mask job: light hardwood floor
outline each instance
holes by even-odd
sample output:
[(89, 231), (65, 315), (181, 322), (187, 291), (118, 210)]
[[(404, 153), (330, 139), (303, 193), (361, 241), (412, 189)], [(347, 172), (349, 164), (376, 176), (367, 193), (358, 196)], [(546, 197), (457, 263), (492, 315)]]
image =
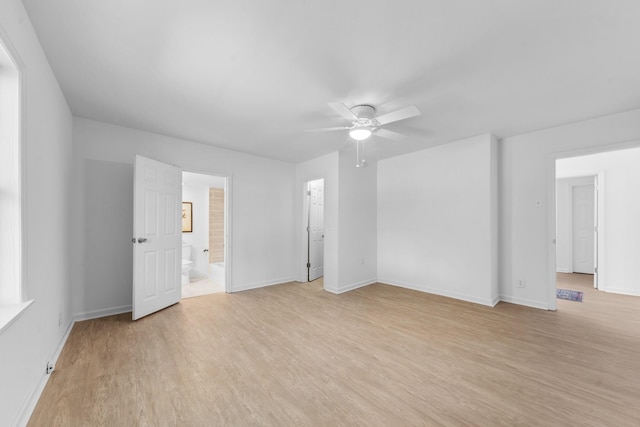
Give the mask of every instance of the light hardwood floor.
[[(503, 425), (640, 426), (640, 298), (600, 293), (586, 288), (585, 302), (558, 301), (557, 313), (503, 303), (492, 308), (380, 284), (371, 285), (337, 296), (324, 291), (318, 283), (292, 283), (233, 294), (216, 294), (190, 299), (134, 323), (127, 314), (76, 323), (31, 419), (30, 426), (154, 425), (165, 426), (269, 425), (322, 426), (359, 425), (375, 426), (434, 425), (492, 426)], [(558, 287), (571, 287), (561, 276)]]

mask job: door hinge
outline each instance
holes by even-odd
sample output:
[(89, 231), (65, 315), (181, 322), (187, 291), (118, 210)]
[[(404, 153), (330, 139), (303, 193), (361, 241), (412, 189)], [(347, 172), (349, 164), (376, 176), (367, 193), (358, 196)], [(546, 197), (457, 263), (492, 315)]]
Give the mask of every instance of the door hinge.
[(307, 226), (306, 229), (307, 232), (311, 231), (310, 230), (309, 226)]
[(307, 268), (311, 268), (311, 264), (308, 262), (306, 265)]
[(310, 196), (311, 195), (311, 191), (309, 189), (307, 192), (307, 196)]
[(594, 267), (594, 273), (597, 273), (598, 271), (598, 267), (596, 267), (598, 266)]
[(594, 228), (595, 232), (598, 232), (598, 226), (595, 226)]

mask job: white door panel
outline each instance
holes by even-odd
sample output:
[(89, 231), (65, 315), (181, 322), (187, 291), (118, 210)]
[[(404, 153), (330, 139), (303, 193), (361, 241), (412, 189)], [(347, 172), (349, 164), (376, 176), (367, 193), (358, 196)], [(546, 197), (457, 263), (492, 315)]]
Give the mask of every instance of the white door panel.
[(179, 168), (140, 156), (136, 156), (134, 187), (134, 249), (133, 253), (134, 265), (132, 313), (135, 320), (176, 303), (181, 299), (180, 275), (181, 271), (181, 172)]
[(594, 213), (594, 185), (573, 186), (573, 271), (577, 273), (581, 273), (594, 274), (594, 228), (595, 224)]
[(316, 180), (308, 183), (309, 205), (309, 258), (308, 262), (309, 266), (309, 282), (323, 276), (324, 236), (324, 180)]
[(593, 191), (594, 205), (593, 213), (594, 219), (594, 245), (593, 249), (594, 257), (594, 288), (598, 289), (598, 250), (599, 228), (598, 205), (599, 204), (598, 200), (598, 190), (599, 186), (598, 182), (598, 178), (596, 175), (594, 178), (594, 193)]

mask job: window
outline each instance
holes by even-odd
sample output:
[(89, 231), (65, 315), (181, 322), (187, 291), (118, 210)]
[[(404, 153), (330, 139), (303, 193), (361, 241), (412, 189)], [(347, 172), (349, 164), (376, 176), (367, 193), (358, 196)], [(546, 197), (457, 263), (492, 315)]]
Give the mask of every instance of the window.
[(22, 255), (21, 242), (22, 238), (21, 217), (21, 147), (20, 140), (21, 120), (21, 107), (20, 98), (21, 90), (20, 69), (7, 48), (6, 38), (0, 31), (0, 332), (30, 304), (26, 300), (22, 287)]

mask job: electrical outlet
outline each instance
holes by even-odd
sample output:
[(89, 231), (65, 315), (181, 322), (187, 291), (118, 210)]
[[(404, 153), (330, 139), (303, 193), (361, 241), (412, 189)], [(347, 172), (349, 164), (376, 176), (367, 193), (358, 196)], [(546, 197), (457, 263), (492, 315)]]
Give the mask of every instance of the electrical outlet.
[(55, 369), (55, 365), (51, 362), (47, 362), (46, 368), (46, 372), (47, 374), (51, 374), (54, 370)]
[(519, 279), (517, 280), (516, 281), (516, 286), (519, 288), (525, 288), (525, 281), (523, 279)]

